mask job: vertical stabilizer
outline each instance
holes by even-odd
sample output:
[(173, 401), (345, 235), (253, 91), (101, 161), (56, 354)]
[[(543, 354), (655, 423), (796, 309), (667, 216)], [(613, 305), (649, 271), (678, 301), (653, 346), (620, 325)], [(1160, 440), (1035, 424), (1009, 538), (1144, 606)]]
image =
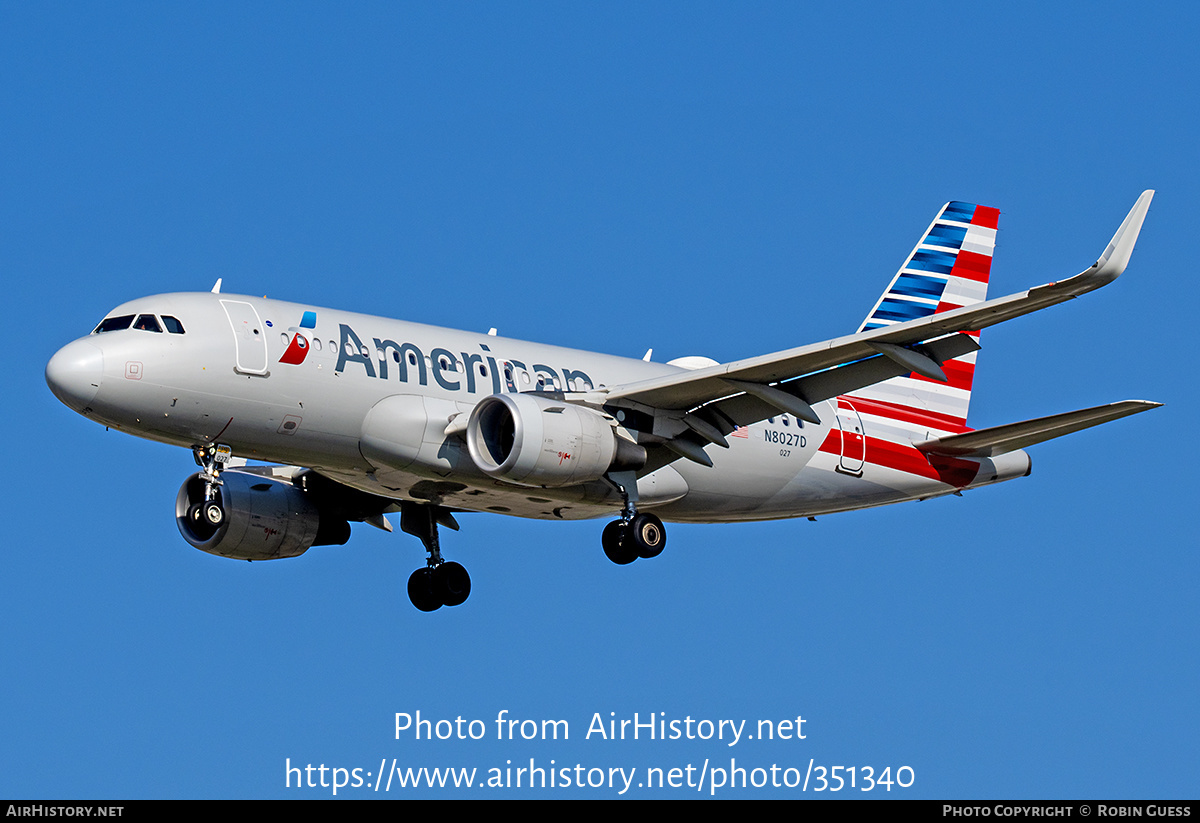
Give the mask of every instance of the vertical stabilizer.
[[(999, 211), (995, 208), (955, 201), (945, 205), (920, 240), (858, 330), (866, 331), (975, 304), (985, 300), (995, 242)], [(859, 412), (901, 423), (907, 428), (946, 433), (962, 432), (965, 428), (977, 352), (971, 352), (941, 364), (948, 381), (942, 382), (913, 372), (855, 392), (850, 398)]]

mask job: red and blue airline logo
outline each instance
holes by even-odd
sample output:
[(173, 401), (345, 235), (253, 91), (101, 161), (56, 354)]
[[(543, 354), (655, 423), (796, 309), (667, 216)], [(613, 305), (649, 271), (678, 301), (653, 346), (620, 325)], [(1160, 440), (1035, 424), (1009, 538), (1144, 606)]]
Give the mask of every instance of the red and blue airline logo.
[(288, 328), (293, 336), (287, 348), (279, 362), (294, 365), (298, 365), (304, 362), (310, 348), (310, 342), (302, 330), (307, 329), (315, 329), (316, 321), (316, 315), (314, 311), (304, 311), (299, 326)]

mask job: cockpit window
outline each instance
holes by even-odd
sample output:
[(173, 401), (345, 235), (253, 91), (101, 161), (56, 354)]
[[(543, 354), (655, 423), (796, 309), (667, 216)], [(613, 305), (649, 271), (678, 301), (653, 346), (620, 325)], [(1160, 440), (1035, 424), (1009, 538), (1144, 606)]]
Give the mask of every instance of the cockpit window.
[(123, 315), (104, 319), (96, 328), (93, 333), (97, 334), (127, 329), (133, 321), (134, 315)]
[(135, 329), (161, 333), (162, 329), (154, 315), (145, 314), (139, 315), (134, 324)]
[(184, 334), (185, 332), (183, 326), (175, 317), (162, 315), (162, 320), (168, 332), (175, 334)]

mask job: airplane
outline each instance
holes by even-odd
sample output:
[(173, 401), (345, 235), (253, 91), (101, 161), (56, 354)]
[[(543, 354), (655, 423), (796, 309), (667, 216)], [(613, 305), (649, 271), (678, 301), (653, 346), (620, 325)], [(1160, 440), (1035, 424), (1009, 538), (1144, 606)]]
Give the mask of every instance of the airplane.
[(1141, 194), (1099, 259), (1079, 275), (1000, 298), (986, 297), (999, 210), (957, 201), (944, 205), (854, 335), (726, 363), (693, 356), (661, 363), (556, 347), (499, 337), (268, 299), (220, 293), (221, 279), (210, 292), (165, 294), (128, 301), (109, 312), (91, 333), (63, 346), (45, 367), (47, 385), (65, 405), (100, 424), (149, 439), (190, 448), (200, 469), (185, 480), (176, 498), (176, 524), (187, 543), (210, 554), (251, 561), (300, 556), (312, 546), (345, 544), (353, 521), (393, 531), (385, 515), (398, 512), (401, 530), (420, 539), (429, 557), (408, 579), (409, 600), (422, 612), (462, 604), (472, 589), (466, 568), (441, 556), (439, 525), (458, 531), (456, 512), (491, 512), (553, 521), (613, 517), (600, 534), (604, 554), (617, 565), (659, 555), (667, 543), (663, 521), (705, 523), (800, 518), (953, 494), (1030, 474), (1028, 446), (1162, 405), (1130, 400), (975, 431), (965, 425), (981, 329), (1076, 297), (1112, 282), (1126, 269), (1154, 192)]

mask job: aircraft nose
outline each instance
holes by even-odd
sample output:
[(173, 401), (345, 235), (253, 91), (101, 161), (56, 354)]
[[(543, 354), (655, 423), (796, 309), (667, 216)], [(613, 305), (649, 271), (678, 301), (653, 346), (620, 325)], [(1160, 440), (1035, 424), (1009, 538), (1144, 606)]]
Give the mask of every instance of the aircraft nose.
[(77, 340), (61, 348), (46, 365), (45, 378), (50, 389), (61, 402), (78, 411), (88, 407), (100, 387), (103, 371), (103, 355), (99, 348), (86, 340)]

